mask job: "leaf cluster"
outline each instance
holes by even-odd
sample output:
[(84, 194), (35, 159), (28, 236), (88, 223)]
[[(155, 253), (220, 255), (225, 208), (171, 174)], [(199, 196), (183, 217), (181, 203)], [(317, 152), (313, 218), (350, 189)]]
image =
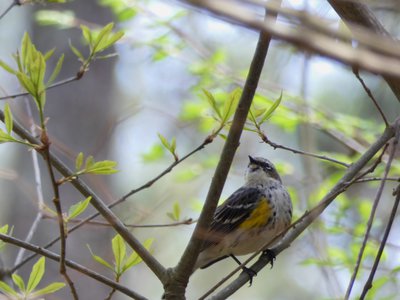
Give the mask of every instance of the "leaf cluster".
[(0, 280), (0, 289), (9, 299), (22, 300), (34, 299), (44, 295), (53, 293), (57, 291), (65, 286), (65, 284), (61, 282), (54, 282), (39, 290), (35, 290), (38, 285), (42, 279), (45, 272), (45, 258), (41, 257), (33, 266), (27, 283), (26, 284), (21, 276), (14, 272), (11, 277), (13, 282), (18, 288), (18, 290), (16, 290), (6, 283)]
[[(115, 274), (117, 281), (127, 270), (143, 261), (135, 251), (133, 251), (128, 255), (126, 250), (126, 246), (125, 242), (121, 236), (118, 233), (111, 241), (112, 250), (114, 258), (114, 261), (111, 263), (99, 256), (94, 254), (89, 245), (86, 245), (91, 253), (93, 259), (97, 262), (104, 266)], [(145, 248), (149, 250), (153, 242), (153, 239), (147, 239), (143, 244)]]

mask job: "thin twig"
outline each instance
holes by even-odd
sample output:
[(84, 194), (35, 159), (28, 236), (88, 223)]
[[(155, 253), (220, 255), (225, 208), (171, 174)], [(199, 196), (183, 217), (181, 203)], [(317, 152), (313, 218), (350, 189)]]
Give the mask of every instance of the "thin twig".
[(378, 165), (382, 162), (383, 157), (389, 145), (389, 143), (387, 143), (383, 148), (377, 160), (367, 169), (362, 172), (357, 176), (355, 177), (353, 181), (357, 181), (361, 179), (365, 176), (370, 173), (373, 173)]
[[(125, 224), (126, 227), (131, 228), (161, 228), (174, 227), (182, 225), (189, 225), (193, 224), (197, 222), (198, 221), (191, 218), (180, 221), (171, 223), (159, 224)], [(98, 226), (111, 227), (110, 223), (99, 221), (87, 221), (86, 224), (89, 225)], [(73, 219), (68, 221), (68, 223), (76, 223), (80, 224), (84, 221), (82, 220), (77, 219)], [(44, 214), (43, 219), (47, 219), (54, 220), (54, 216), (49, 216), (45, 215)], [(48, 248), (47, 245), (43, 248)], [(67, 232), (70, 233), (70, 231)]]
[(347, 168), (351, 165), (344, 162), (328, 157), (324, 155), (320, 155), (312, 153), (294, 149), (283, 145), (281, 145), (271, 141), (264, 133), (260, 132), (259, 133), (259, 134), (261, 138), (264, 142), (268, 144), (275, 149), (277, 149), (277, 148), (286, 150), (290, 151), (294, 153), (317, 158), (323, 160), (329, 161), (338, 164)]
[[(80, 79), (77, 75), (60, 81), (53, 84), (46, 88), (47, 91), (56, 87), (62, 86), (72, 82), (75, 81), (79, 80)], [(13, 99), (19, 97), (25, 96), (29, 96), (30, 94), (27, 92), (21, 92), (23, 93), (19, 93), (0, 97), (0, 100)]]
[[(344, 299), (349, 299), (351, 292), (353, 286), (358, 272), (365, 249), (367, 244), (374, 219), (376, 211), (380, 201), (381, 197), (391, 165), (394, 153), (394, 151), (391, 151), (388, 163), (386, 165), (382, 180), (375, 197), (368, 221), (362, 244), (359, 251), (353, 273), (349, 282)], [(388, 145), (387, 143), (378, 160), (376, 161), (380, 161)], [(372, 167), (374, 170), (377, 165), (376, 163)], [(363, 172), (362, 176), (368, 173), (367, 172)], [(356, 180), (360, 179), (359, 175)]]
[(72, 295), (75, 300), (79, 299), (75, 286), (67, 271), (65, 262), (66, 258), (66, 234), (65, 225), (60, 199), (59, 185), (58, 185), (50, 159), (50, 141), (45, 127), (43, 126), (41, 136), (41, 142), (43, 143), (42, 150), (39, 150), (43, 157), (46, 162), (47, 167), (51, 182), (51, 185), (53, 189), (53, 202), (56, 209), (59, 228), (60, 240), (60, 260), (59, 269), (60, 273), (65, 279), (70, 289)]
[(0, 16), (0, 20), (15, 6), (21, 5), (19, 0), (13, 0), (13, 1), (5, 10)]
[(360, 299), (364, 299), (369, 290), (372, 286), (373, 279), (376, 272), (378, 266), (385, 246), (392, 226), (397, 213), (398, 205), (399, 207), (400, 197), (400, 186), (398, 186), (396, 190), (397, 195), (395, 199), (389, 220), (389, 221), (385, 230), (384, 236), (381, 243), (375, 260), (369, 276), (366, 283), (365, 283), (362, 294), (361, 293)]
[[(100, 274), (97, 273), (75, 262), (67, 259), (65, 263), (68, 267), (81, 273), (84, 274), (93, 279), (119, 291), (124, 294), (135, 299), (146, 300), (146, 298), (133, 291), (129, 289), (125, 286), (117, 283)], [(55, 253), (33, 244), (25, 242), (16, 238), (0, 233), (0, 240), (7, 243), (14, 245), (18, 247), (22, 247), (39, 255), (45, 256), (46, 257), (57, 262), (61, 261), (60, 260), (60, 256)]]
[[(382, 181), (382, 177), (366, 177), (368, 178), (363, 178), (355, 180), (354, 183), (361, 183), (377, 181)], [(391, 181), (400, 182), (400, 177), (388, 177), (387, 176), (386, 181)]]
[[(373, 279), (379, 264), (380, 260), (382, 254), (394, 220), (396, 216), (397, 211), (400, 200), (400, 185), (398, 185), (396, 191), (393, 195), (397, 195), (396, 196), (391, 213), (388, 223), (385, 230), (384, 235), (377, 254), (372, 268), (369, 276), (364, 286), (360, 299), (364, 299), (369, 290), (372, 286)], [(385, 183), (385, 178), (388, 173), (390, 168), (398, 146), (400, 137), (400, 127), (397, 127), (396, 135), (393, 141), (392, 147), (388, 162), (385, 171), (384, 178), (378, 192), (382, 193), (383, 187)], [(349, 290), (348, 296), (349, 296), (353, 282), (349, 282), (351, 283)]]
[(386, 126), (389, 124), (386, 117), (379, 104), (373, 95), (371, 91), (365, 83), (361, 76), (360, 76), (359, 72), (357, 68), (353, 68), (353, 72), (356, 77), (360, 82), (365, 91), (379, 112)]
[[(38, 155), (36, 151), (31, 151), (32, 160), (34, 172), (35, 185), (36, 189), (37, 201), (37, 211), (36, 216), (24, 241), (29, 243), (32, 239), (43, 216), (42, 207), (44, 207), (44, 201), (42, 185), (40, 168), (38, 160)], [(28, 116), (29, 116), (30, 127), (30, 131), (33, 136), (36, 136), (37, 134), (36, 126), (34, 122), (31, 107), (30, 102), (26, 97), (25, 102)], [(19, 264), (22, 260), (25, 253), (25, 248), (20, 248), (16, 257), (14, 264), (14, 266)]]

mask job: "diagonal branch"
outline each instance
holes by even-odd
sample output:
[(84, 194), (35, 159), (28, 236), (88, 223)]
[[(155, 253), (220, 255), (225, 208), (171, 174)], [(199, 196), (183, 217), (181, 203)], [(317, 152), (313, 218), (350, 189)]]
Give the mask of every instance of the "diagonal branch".
[[(295, 222), (291, 225), (289, 229), (278, 235), (276, 239), (280, 237), (283, 233), (284, 236), (279, 244), (272, 249), (271, 249), (276, 254), (278, 254), (290, 246), (292, 242), (320, 216), (323, 212), (332, 202), (336, 197), (342, 193), (351, 185), (354, 178), (362, 169), (387, 142), (394, 136), (397, 129), (400, 125), (400, 117), (396, 122), (387, 127), (381, 136), (369, 148), (360, 158), (360, 159), (350, 166), (338, 182), (324, 197), (314, 208), (307, 212)], [(210, 299), (216, 300), (219, 299), (225, 299), (234, 293), (244, 285), (248, 280), (248, 274), (242, 274), (226, 287)], [(266, 266), (270, 262), (269, 259), (262, 255), (250, 268), (257, 272)], [(261, 250), (255, 253), (247, 260), (243, 263), (245, 264), (257, 256)], [(236, 270), (239, 271), (240, 267)]]
[[(168, 167), (162, 172), (141, 186), (137, 188), (132, 190), (123, 196), (119, 199), (109, 204), (108, 203), (108, 208), (112, 208), (128, 199), (131, 196), (145, 189), (150, 187), (160, 179), (172, 171), (174, 167), (181, 163), (188, 158), (204, 148), (207, 144), (211, 143), (217, 134), (218, 130), (216, 132), (207, 137), (198, 147), (188, 153), (177, 161), (175, 161)], [(78, 222), (75, 225), (68, 229), (68, 233), (73, 232), (81, 227), (100, 215), (101, 213), (97, 212), (93, 214)], [(16, 270), (37, 255), (33, 254), (28, 256), (18, 264), (14, 266), (13, 270)], [(46, 249), (52, 246), (60, 240), (60, 237), (55, 238), (44, 246), (42, 247)], [(188, 224), (195, 221), (187, 220), (181, 223), (184, 224)], [(133, 226), (135, 227), (150, 227), (152, 226), (141, 225), (143, 226)], [(128, 225), (124, 225), (127, 227), (133, 227)], [(152, 227), (159, 227), (157, 225)]]
[[(350, 66), (376, 73), (383, 75), (391, 86), (397, 98), (400, 99), (400, 62), (397, 55), (389, 55), (384, 51), (372, 51), (364, 47), (360, 47), (354, 48), (353, 45), (346, 40), (341, 40), (337, 38), (336, 33), (332, 38), (331, 34), (305, 26), (294, 26), (277, 23), (270, 21), (263, 22), (257, 18), (257, 14), (239, 1), (221, 0), (217, 1), (209, 0), (181, 0), (181, 2), (188, 3), (194, 6), (207, 11), (226, 21), (256, 30), (261, 30), (277, 39), (283, 40), (292, 44), (302, 49), (330, 58)], [(399, 43), (390, 41), (392, 47), (397, 48)], [(349, 1), (337, 1), (343, 3)], [(264, 3), (269, 3), (274, 1), (269, 1)], [(259, 1), (251, 1), (259, 3)]]
[[(130, 232), (123, 223), (91, 189), (88, 185), (78, 178), (71, 181), (72, 185), (83, 195), (86, 197), (92, 196), (91, 203), (98, 211), (111, 225), (117, 233), (119, 233), (132, 249), (142, 258), (145, 263), (162, 282), (164, 281), (165, 269), (154, 257)], [(48, 157), (53, 167), (65, 177), (72, 177), (73, 173), (63, 162), (50, 152)], [(33, 144), (40, 145), (41, 143), (38, 139), (32, 136), (24, 127), (14, 120), (13, 131), (20, 136)], [(4, 112), (0, 109), (0, 120), (4, 122)], [(39, 154), (44, 155), (40, 151)]]
[[(349, 29), (353, 31), (354, 35), (357, 36), (357, 32), (354, 31), (354, 26), (351, 25), (355, 24), (360, 25), (379, 35), (391, 38), (390, 34), (383, 26), (375, 16), (371, 10), (367, 6), (367, 5), (358, 1), (327, 0), (329, 3), (339, 16), (349, 25)], [(383, 74), (382, 76), (388, 84), (399, 101), (400, 101), (400, 81), (399, 77), (392, 77), (387, 74)]]
[[(187, 284), (188, 280), (200, 251), (203, 240), (201, 239), (202, 233), (209, 227), (229, 171), (231, 165), (248, 115), (252, 101), (256, 91), (269, 47), (271, 39), (270, 35), (264, 33), (260, 33), (258, 42), (240, 100), (236, 111), (225, 143), (208, 192), (203, 209), (200, 216), (191, 238), (178, 264), (172, 272), (171, 283), (165, 286), (165, 292), (166, 298), (183, 298), (183, 294)], [(272, 20), (276, 20), (276, 15), (272, 16), (266, 15), (265, 19)]]
[[(142, 296), (122, 285), (109, 279), (108, 278), (89, 269), (73, 261), (69, 260), (65, 260), (66, 266), (88, 276), (89, 277), (117, 290), (134, 299), (145, 300), (147, 299)], [(57, 262), (61, 260), (60, 255), (35, 245), (4, 234), (0, 234), (0, 240), (2, 241), (33, 252), (46, 257)]]
[[(372, 268), (369, 276), (364, 286), (360, 299), (364, 299), (369, 290), (372, 286), (373, 279), (377, 269), (385, 246), (395, 218), (396, 216), (400, 200), (400, 185), (398, 185), (393, 195), (396, 196), (391, 213), (388, 223), (385, 230), (384, 235), (377, 254)], [(377, 196), (377, 200), (379, 196), (380, 198), (379, 192), (380, 194), (382, 189), (383, 191), (383, 187), (392, 162), (394, 157), (399, 143), (400, 133), (400, 129), (398, 126), (396, 133), (396, 135), (393, 141), (390, 156), (385, 171), (384, 178), (380, 187)], [(348, 293), (346, 295), (347, 299), (350, 294), (351, 289), (352, 285), (349, 285)]]

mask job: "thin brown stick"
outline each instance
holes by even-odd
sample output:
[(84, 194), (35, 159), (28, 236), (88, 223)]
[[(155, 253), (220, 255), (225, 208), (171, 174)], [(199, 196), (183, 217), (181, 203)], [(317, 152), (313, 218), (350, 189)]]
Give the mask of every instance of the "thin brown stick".
[[(398, 185), (396, 190), (393, 195), (397, 195), (395, 199), (389, 220), (385, 230), (385, 232), (377, 254), (372, 268), (369, 276), (364, 286), (360, 299), (364, 299), (369, 290), (371, 289), (373, 280), (381, 258), (388, 237), (395, 218), (400, 200), (400, 185)], [(396, 135), (393, 141), (390, 156), (385, 171), (384, 178), (380, 187), (378, 191), (377, 198), (380, 197), (385, 183), (385, 179), (389, 171), (395, 154), (399, 143), (400, 135), (400, 127), (397, 127)], [(349, 283), (348, 293), (346, 293), (346, 296), (350, 296), (351, 289), (354, 282), (354, 280)]]
[(60, 197), (59, 186), (55, 177), (54, 171), (50, 161), (50, 142), (47, 133), (46, 128), (42, 128), (41, 140), (43, 144), (40, 151), (43, 157), (46, 162), (46, 164), (50, 178), (54, 196), (53, 197), (53, 202), (56, 209), (59, 228), (60, 238), (60, 254), (59, 273), (63, 276), (69, 287), (72, 295), (75, 300), (79, 299), (74, 283), (70, 277), (67, 272), (66, 265), (66, 233), (65, 226), (62, 209), (60, 201)]
[[(126, 227), (131, 228), (163, 228), (174, 227), (182, 225), (189, 225), (193, 224), (197, 222), (197, 220), (193, 220), (192, 218), (189, 218), (182, 221), (175, 222), (171, 223), (159, 224), (125, 224)], [(98, 226), (111, 227), (110, 223), (99, 221), (89, 221), (85, 223), (88, 225)], [(70, 223), (76, 223), (80, 224), (84, 221), (82, 220), (77, 219), (73, 219), (68, 221)], [(47, 219), (54, 220), (54, 216), (48, 216), (44, 215), (42, 219)], [(47, 248), (49, 247), (45, 247), (43, 248)]]
[[(133, 299), (146, 300), (146, 298), (131, 290), (125, 286), (115, 282), (102, 275), (95, 272), (73, 261), (66, 259), (65, 263), (68, 267), (81, 273), (85, 275), (112, 288), (113, 288), (126, 295), (133, 298)], [(11, 244), (16, 246), (21, 247), (33, 252), (37, 255), (41, 255), (46, 257), (54, 261), (59, 262), (60, 260), (60, 255), (45, 249), (41, 247), (18, 239), (4, 234), (0, 234), (0, 238), (3, 242)], [(12, 273), (11, 270), (8, 274)]]
[(353, 67), (353, 72), (356, 77), (359, 81), (367, 94), (372, 101), (375, 106), (380, 114), (386, 126), (389, 124), (385, 115), (379, 104), (373, 95), (371, 91), (365, 83), (361, 76), (360, 75), (358, 69), (354, 68)]
[[(362, 258), (370, 235), (370, 230), (371, 230), (377, 208), (379, 204), (381, 197), (391, 165), (393, 159), (394, 151), (391, 151), (388, 163), (387, 162), (386, 166), (381, 183), (376, 194), (370, 214), (367, 224), (367, 227), (364, 236), (362, 244), (359, 251), (354, 269), (346, 291), (344, 299), (349, 299), (351, 292), (353, 286), (360, 267)], [(378, 161), (380, 161), (382, 156), (385, 151), (383, 151)], [(378, 164), (373, 164), (373, 170)], [(384, 148), (385, 149), (387, 148), (388, 144), (386, 144)], [(355, 180), (360, 179), (359, 177)], [(366, 172), (363, 173), (366, 174)]]
[(320, 155), (295, 149), (282, 145), (276, 143), (271, 141), (265, 134), (260, 131), (259, 130), (259, 134), (262, 140), (267, 144), (268, 144), (275, 149), (279, 148), (285, 150), (290, 151), (296, 154), (299, 154), (316, 158), (323, 160), (325, 160), (346, 167), (347, 169), (350, 165), (344, 162), (328, 157), (324, 155)]
[(15, 6), (21, 5), (20, 1), (18, 0), (13, 0), (12, 4), (11, 2), (10, 5), (3, 11), (5, 12), (1, 13), (0, 18), (0, 20)]
[[(76, 81), (80, 79), (82, 77), (78, 77), (77, 75), (60, 81), (55, 83), (45, 89), (48, 90), (53, 89), (53, 88), (65, 85), (74, 81)], [(25, 96), (29, 96), (30, 94), (27, 92), (21, 92), (23, 93), (19, 93), (0, 97), (0, 100), (13, 99), (19, 97)]]

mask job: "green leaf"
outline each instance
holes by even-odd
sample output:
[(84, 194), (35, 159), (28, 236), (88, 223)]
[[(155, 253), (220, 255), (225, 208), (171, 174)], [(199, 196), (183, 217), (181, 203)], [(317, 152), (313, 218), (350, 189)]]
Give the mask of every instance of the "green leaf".
[(73, 205), (69, 208), (68, 216), (68, 220), (74, 219), (75, 218), (81, 214), (87, 207), (92, 198), (93, 197), (89, 196), (83, 201), (81, 201)]
[(24, 68), (26, 67), (28, 63), (27, 63), (31, 58), (32, 46), (30, 38), (27, 32), (25, 32), (23, 36), (22, 42), (21, 45), (21, 59), (22, 65)]
[(20, 83), (24, 88), (30, 95), (35, 96), (36, 94), (36, 90), (34, 85), (29, 77), (25, 74), (21, 72), (18, 72), (16, 75)]
[(65, 286), (65, 283), (61, 282), (56, 282), (52, 283), (47, 286), (32, 293), (31, 292), (31, 297), (34, 298), (47, 294), (50, 294), (55, 292), (59, 290)]
[(93, 41), (93, 46), (92, 51), (95, 53), (99, 52), (105, 49), (107, 44), (107, 40), (114, 26), (115, 25), (111, 22), (102, 28), (98, 34), (94, 42)]
[(120, 39), (121, 39), (125, 32), (119, 31), (114, 34), (109, 34), (104, 37), (101, 44), (99, 46), (98, 44), (97, 51), (95, 52), (100, 52), (108, 48), (114, 44)]
[(211, 107), (217, 115), (219, 118), (219, 120), (221, 120), (223, 119), (220, 111), (219, 110), (218, 106), (214, 97), (210, 92), (204, 89), (203, 90), (204, 95), (205, 93), (206, 98), (208, 101)]
[(15, 139), (10, 135), (5, 132), (1, 129), (0, 130), (0, 143), (11, 142), (16, 142), (17, 140)]
[(3, 234), (7, 234), (9, 226), (7, 223), (6, 225), (5, 225), (1, 227), (0, 228), (0, 233)]
[(7, 64), (4, 61), (0, 60), (0, 67), (1, 67), (6, 71), (14, 75), (16, 75), (17, 71), (13, 69)]
[(177, 202), (175, 202), (173, 206), (173, 213), (176, 220), (179, 220), (180, 218), (181, 209), (179, 203)]
[(75, 162), (75, 169), (78, 170), (82, 167), (83, 161), (84, 156), (82, 152), (80, 152), (77, 156)]
[(86, 160), (85, 165), (85, 169), (88, 169), (92, 167), (95, 162), (93, 156), (92, 157), (91, 155), (87, 157)]
[(236, 110), (242, 91), (240, 88), (236, 88), (235, 90), (230, 93), (229, 98), (225, 101), (223, 109), (223, 119), (224, 123), (229, 120)]
[(170, 146), (171, 146), (171, 149), (170, 149), (172, 153), (175, 153), (176, 147), (176, 138), (174, 138), (176, 137), (172, 138)]
[(0, 281), (0, 290), (2, 291), (11, 298), (12, 297), (18, 298), (18, 293), (11, 287), (6, 283), (2, 281)]
[(85, 41), (89, 44), (89, 45), (92, 50), (92, 34), (90, 30), (87, 26), (83, 25), (79, 26), (81, 27), (82, 33), (83, 36)]
[[(134, 251), (133, 251), (126, 261), (122, 269), (122, 273), (129, 269), (135, 265), (139, 264), (142, 260), (138, 254)], [(154, 240), (155, 239), (149, 238), (151, 239), (147, 239), (143, 244), (144, 247), (148, 250), (149, 250)]]
[(171, 147), (168, 141), (164, 136), (159, 133), (158, 132), (158, 136), (162, 144), (166, 149), (171, 150)]
[(112, 240), (112, 248), (114, 256), (115, 262), (115, 270), (117, 274), (121, 274), (122, 269), (126, 254), (126, 247), (123, 239), (118, 233)]
[(45, 268), (45, 258), (43, 257), (41, 257), (34, 265), (31, 272), (28, 282), (26, 291), (27, 291), (28, 294), (32, 292), (34, 290), (41, 280), (44, 274)]
[(88, 173), (97, 174), (101, 174), (105, 175), (109, 174), (113, 174), (117, 172), (118, 172), (118, 170), (114, 168), (117, 164), (118, 163), (114, 161), (104, 160), (105, 161), (101, 161), (93, 163), (89, 168), (86, 168), (85, 172)]
[(280, 95), (280, 96), (273, 104), (265, 113), (260, 121), (260, 125), (266, 121), (266, 120), (270, 118), (274, 111), (277, 109), (281, 102), (283, 94), (282, 95), (282, 91)]
[(113, 271), (113, 272), (115, 271), (113, 266), (102, 258), (101, 257), (94, 254), (88, 244), (87, 246), (91, 254), (93, 259), (97, 262), (101, 264), (107, 268)]
[(69, 46), (72, 51), (79, 59), (79, 60), (83, 62), (85, 59), (81, 53), (77, 48), (73, 46), (70, 40), (69, 41)]
[(6, 129), (8, 134), (11, 134), (13, 127), (13, 119), (10, 108), (8, 103), (6, 103), (4, 109), (5, 121)]
[(168, 212), (167, 215), (169, 217), (174, 221), (179, 221), (180, 217), (180, 214), (181, 210), (180, 206), (178, 202), (175, 202), (173, 205), (173, 207), (172, 212)]
[(17, 285), (20, 290), (20, 291), (25, 292), (25, 284), (22, 278), (22, 277), (15, 273), (12, 274), (12, 279), (15, 284)]
[(46, 84), (46, 86), (50, 86), (56, 78), (61, 70), (64, 59), (64, 54), (62, 54), (57, 62), (57, 63), (49, 79)]
[(55, 50), (55, 48), (54, 48), (50, 50), (44, 54), (44, 60), (46, 61), (54, 54)]

